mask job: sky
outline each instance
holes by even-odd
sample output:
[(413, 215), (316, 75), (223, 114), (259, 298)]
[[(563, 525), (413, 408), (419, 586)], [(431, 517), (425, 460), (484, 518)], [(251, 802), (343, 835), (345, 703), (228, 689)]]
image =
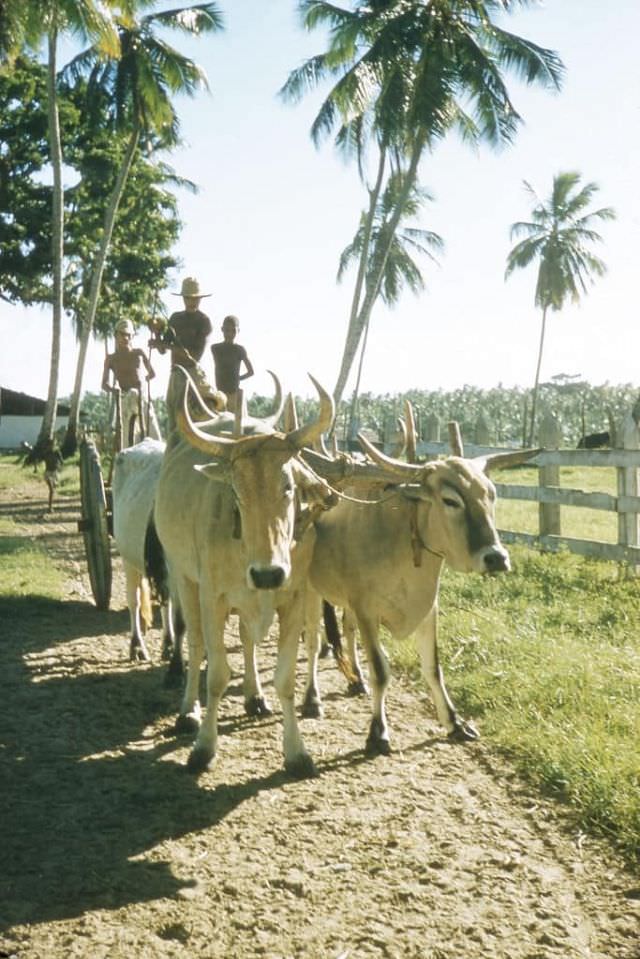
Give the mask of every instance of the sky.
[[(599, 228), (604, 240), (595, 251), (609, 267), (580, 304), (549, 315), (541, 379), (561, 374), (580, 376), (592, 383), (640, 383), (640, 328), (636, 314), (636, 282), (640, 252), (640, 60), (637, 51), (640, 17), (639, 0), (617, 0), (614, 7), (597, 0), (547, 0), (507, 18), (505, 27), (559, 53), (568, 71), (559, 95), (508, 79), (513, 101), (524, 122), (513, 145), (497, 153), (486, 146), (475, 151), (451, 138), (421, 163), (420, 182), (433, 196), (416, 225), (440, 233), (446, 245), (437, 265), (423, 263), (426, 290), (417, 298), (407, 291), (393, 310), (375, 306), (360, 389), (378, 394), (463, 387), (530, 386), (534, 379), (541, 315), (534, 305), (536, 270), (533, 266), (504, 281), (511, 223), (530, 218), (531, 204), (522, 183), (524, 179), (545, 198), (557, 173), (572, 170), (601, 187), (593, 206), (612, 206), (618, 219)], [(210, 297), (202, 302), (219, 340), (222, 318), (231, 312), (240, 318), (238, 342), (245, 346), (256, 371), (246, 393), (271, 393), (270, 369), (277, 373), (285, 388), (303, 396), (313, 395), (309, 371), (330, 391), (335, 384), (343, 348), (354, 276), (336, 284), (338, 257), (355, 232), (366, 197), (355, 167), (336, 155), (330, 140), (316, 149), (308, 133), (322, 96), (315, 92), (296, 105), (284, 104), (277, 94), (291, 70), (326, 47), (323, 33), (303, 31), (294, 0), (219, 0), (227, 29), (195, 42), (174, 35), (172, 42), (205, 67), (211, 92), (177, 102), (185, 145), (170, 158), (178, 173), (198, 183), (199, 195), (179, 194), (183, 231), (175, 251), (182, 264), (160, 296), (170, 312), (182, 305), (176, 293), (184, 276), (196, 276)], [(0, 385), (45, 397), (48, 383), (51, 330), (50, 311), (0, 304), (0, 327), (5, 345), (0, 356)], [(65, 321), (59, 396), (72, 391), (77, 349), (69, 321)], [(85, 390), (99, 391), (104, 351), (102, 342), (91, 347), (84, 380)], [(155, 357), (154, 395), (163, 394), (168, 376), (168, 358)], [(210, 355), (202, 361), (207, 373), (213, 375)], [(147, 346), (143, 331), (135, 345)]]

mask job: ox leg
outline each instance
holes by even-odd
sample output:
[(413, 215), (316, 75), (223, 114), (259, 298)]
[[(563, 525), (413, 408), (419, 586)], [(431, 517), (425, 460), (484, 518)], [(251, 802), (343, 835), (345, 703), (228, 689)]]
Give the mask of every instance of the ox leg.
[[(163, 628), (165, 635), (163, 646), (163, 658), (169, 658), (169, 663), (165, 679), (165, 687), (174, 688), (181, 686), (185, 675), (185, 667), (183, 657), (183, 642), (186, 628), (179, 602), (170, 600), (166, 605), (162, 607), (163, 623)], [(172, 646), (168, 651), (170, 656), (165, 656), (165, 652), (168, 648), (166, 636), (170, 627), (172, 638)], [(165, 630), (165, 616), (167, 617), (167, 626)]]
[(349, 609), (345, 609), (343, 615), (343, 632), (346, 642), (348, 655), (350, 659), (355, 679), (349, 682), (348, 689), (348, 693), (353, 696), (364, 695), (368, 695), (369, 691), (360, 663), (356, 638), (357, 634), (357, 627), (355, 618)]
[(240, 616), (239, 629), (243, 652), (244, 664), (244, 675), (243, 688), (245, 711), (248, 716), (262, 718), (272, 716), (272, 711), (263, 693), (257, 666), (257, 646)]
[(317, 775), (315, 766), (305, 747), (299, 730), (294, 703), (296, 663), (298, 644), (304, 621), (304, 604), (300, 595), (293, 597), (286, 607), (279, 609), (279, 624), (278, 653), (274, 681), (275, 688), (280, 701), (283, 715), (283, 742), (284, 766), (288, 773), (298, 778), (305, 778)]
[(150, 657), (143, 638), (141, 627), (141, 618), (140, 613), (143, 587), (141, 574), (125, 561), (123, 563), (126, 580), (127, 603), (130, 617), (130, 640), (129, 657), (132, 662), (139, 660), (144, 661), (149, 661)]
[(188, 660), (186, 681), (180, 710), (175, 726), (176, 733), (192, 733), (198, 730), (200, 723), (200, 713), (199, 690), (201, 665), (204, 657), (204, 647), (200, 609), (197, 585), (184, 579), (178, 586), (179, 599), (187, 630), (188, 648)]
[(305, 615), (304, 632), (307, 660), (307, 679), (304, 698), (301, 710), (302, 716), (306, 718), (320, 718), (322, 714), (322, 704), (318, 681), (318, 661), (321, 655), (321, 635), (319, 627), (321, 614), (321, 598), (309, 588), (305, 604)]
[(478, 739), (479, 734), (473, 725), (462, 720), (458, 715), (448, 694), (438, 656), (437, 639), (438, 624), (437, 607), (435, 604), (416, 632), (415, 638), (420, 657), (423, 677), (429, 686), (439, 720), (446, 730), (452, 740), (463, 742)]
[(372, 718), (365, 748), (367, 755), (388, 755), (390, 751), (389, 733), (386, 717), (385, 702), (386, 692), (390, 678), (390, 670), (386, 654), (379, 641), (379, 625), (376, 621), (357, 613), (356, 615), (361, 637), (366, 653), (369, 665), (369, 675), (372, 686)]
[(208, 597), (203, 597), (202, 608), (202, 619), (205, 637), (208, 662), (207, 671), (207, 706), (192, 750), (188, 760), (187, 767), (190, 772), (199, 773), (210, 769), (216, 755), (217, 747), (217, 721), (219, 704), (229, 682), (231, 675), (224, 643), (224, 629), (227, 611), (221, 604), (213, 601)]

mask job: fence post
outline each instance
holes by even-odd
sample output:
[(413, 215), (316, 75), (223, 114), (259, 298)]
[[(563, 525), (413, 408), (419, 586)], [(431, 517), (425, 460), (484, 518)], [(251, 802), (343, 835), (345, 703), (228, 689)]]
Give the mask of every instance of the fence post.
[[(640, 546), (640, 515), (636, 513), (626, 513), (618, 512), (618, 541), (620, 545)], [(640, 470), (636, 467), (617, 467), (617, 482), (618, 496), (638, 496), (640, 489)], [(640, 431), (631, 412), (626, 415), (618, 432), (621, 448), (635, 450), (640, 449)], [(640, 567), (634, 566), (632, 571), (637, 575)]]
[(434, 412), (424, 417), (423, 438), (426, 442), (440, 442), (440, 419)]
[(488, 425), (482, 411), (479, 415), (475, 425), (474, 435), (476, 444), (480, 446), (491, 446), (493, 443), (493, 439)]
[[(539, 535), (561, 535), (560, 505), (555, 503), (539, 503)], [(551, 450), (559, 449), (562, 437), (559, 422), (554, 415), (547, 411), (539, 428), (539, 439), (541, 447)], [(560, 468), (556, 465), (540, 466), (538, 471), (539, 475), (538, 486), (543, 487), (560, 487)]]

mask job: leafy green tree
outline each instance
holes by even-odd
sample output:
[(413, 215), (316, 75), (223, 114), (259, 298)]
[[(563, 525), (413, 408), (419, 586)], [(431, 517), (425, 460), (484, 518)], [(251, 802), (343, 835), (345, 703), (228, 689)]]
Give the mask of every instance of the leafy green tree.
[(350, 317), (334, 398), (341, 399), (360, 341), (382, 284), (386, 263), (407, 197), (417, 182), (420, 159), (453, 129), (470, 143), (484, 141), (495, 147), (512, 141), (520, 121), (505, 84), (502, 71), (511, 71), (525, 81), (559, 88), (563, 67), (556, 54), (505, 30), (495, 22), (495, 15), (527, 4), (527, 0), (361, 0), (349, 10), (322, 0), (302, 0), (300, 7), (306, 27), (327, 26), (331, 32), (328, 51), (311, 58), (291, 74), (282, 92), (289, 99), (298, 99), (306, 89), (337, 77), (314, 122), (311, 133), (316, 141), (337, 130), (336, 144), (355, 153), (362, 169), (362, 154), (370, 143), (379, 156), (374, 187), (370, 191), (370, 215), (372, 223), (387, 160), (403, 184), (387, 229), (385, 244), (380, 249), (376, 274), (365, 285), (363, 272), (359, 274), (360, 294)]
[(528, 442), (533, 443), (541, 366), (544, 346), (548, 310), (560, 311), (568, 299), (577, 304), (596, 277), (604, 275), (606, 271), (605, 263), (590, 251), (589, 246), (603, 239), (593, 228), (595, 221), (608, 221), (615, 218), (614, 210), (608, 207), (587, 211), (599, 187), (594, 183), (580, 184), (581, 176), (578, 172), (561, 172), (554, 177), (550, 197), (543, 202), (525, 180), (524, 187), (535, 204), (530, 221), (517, 222), (511, 226), (511, 240), (523, 237), (508, 254), (505, 279), (517, 269), (524, 268), (537, 261), (539, 265), (535, 293), (535, 305), (542, 310), (541, 330), (531, 408)]
[[(118, 210), (136, 153), (142, 145), (146, 150), (153, 146), (171, 147), (178, 143), (178, 119), (171, 97), (180, 94), (193, 96), (198, 89), (207, 87), (206, 75), (197, 64), (168, 44), (158, 31), (172, 29), (194, 36), (221, 29), (222, 22), (216, 3), (209, 2), (146, 15), (139, 18), (124, 16), (117, 19), (120, 48), (119, 56), (106, 59), (97, 44), (77, 57), (66, 67), (65, 76), (77, 79), (88, 74), (88, 106), (108, 95), (111, 107), (110, 126), (115, 132), (125, 132), (128, 138), (123, 146), (120, 166), (113, 181), (105, 210), (100, 239), (93, 262), (90, 288), (82, 328), (74, 388), (63, 452), (70, 455), (77, 446), (78, 416), (86, 356), (98, 306), (103, 275)], [(142, 8), (152, 6), (151, 0), (144, 0), (136, 6)], [(96, 111), (89, 109), (89, 116), (96, 118)]]
[(52, 340), (49, 382), (45, 411), (37, 445), (40, 450), (53, 440), (58, 391), (61, 329), (63, 310), (64, 204), (64, 191), (62, 177), (63, 155), (57, 95), (57, 60), (59, 35), (67, 33), (94, 39), (104, 54), (118, 55), (118, 41), (108, 3), (100, 0), (4, 0), (0, 12), (0, 56), (9, 63), (24, 49), (36, 49), (46, 37), (47, 61), (47, 98), (48, 136), (53, 179), (51, 235), (52, 253)]

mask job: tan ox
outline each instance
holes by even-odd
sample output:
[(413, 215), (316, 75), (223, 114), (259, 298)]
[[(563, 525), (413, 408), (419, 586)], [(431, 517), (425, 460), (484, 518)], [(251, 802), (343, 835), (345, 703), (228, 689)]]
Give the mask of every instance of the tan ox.
[(253, 650), (266, 633), (276, 612), (279, 619), (278, 653), (274, 684), (283, 712), (283, 745), (285, 768), (295, 775), (309, 775), (315, 771), (298, 729), (294, 703), (296, 651), (303, 624), (307, 573), (314, 542), (313, 524), (305, 525), (297, 501), (301, 496), (328, 496), (328, 487), (309, 472), (297, 452), (327, 430), (333, 419), (333, 402), (327, 393), (314, 381), (321, 399), (318, 421), (284, 434), (267, 429), (260, 421), (250, 420), (241, 426), (244, 434), (235, 439), (230, 432), (235, 419), (225, 413), (207, 423), (193, 423), (185, 400), (177, 419), (179, 431), (170, 437), (161, 470), (155, 501), (155, 523), (177, 591), (186, 624), (189, 647), (188, 677), (180, 715), (199, 719), (198, 689), (199, 669), (206, 648), (208, 703), (187, 767), (196, 773), (207, 768), (216, 755), (218, 706), (230, 678), (224, 642), (224, 623), (231, 612), (239, 613), (245, 649)]
[(378, 637), (382, 625), (400, 640), (414, 633), (421, 660), (422, 672), (430, 688), (439, 720), (452, 737), (460, 740), (477, 739), (477, 731), (458, 716), (446, 689), (437, 651), (437, 604), (440, 575), (445, 560), (455, 571), (496, 574), (510, 569), (508, 553), (500, 541), (495, 525), (495, 488), (485, 473), (490, 466), (514, 464), (535, 455), (535, 451), (501, 454), (475, 459), (453, 457), (420, 465), (408, 465), (385, 456), (361, 438), (368, 453), (377, 463), (386, 467), (395, 484), (384, 493), (379, 504), (365, 506), (345, 500), (317, 521), (315, 546), (309, 575), (317, 597), (310, 597), (306, 632), (309, 643), (315, 642), (320, 596), (354, 614), (368, 660), (373, 697), (373, 714), (366, 746), (368, 753), (389, 753), (389, 735), (385, 709), (385, 696), (390, 674), (387, 657)]

